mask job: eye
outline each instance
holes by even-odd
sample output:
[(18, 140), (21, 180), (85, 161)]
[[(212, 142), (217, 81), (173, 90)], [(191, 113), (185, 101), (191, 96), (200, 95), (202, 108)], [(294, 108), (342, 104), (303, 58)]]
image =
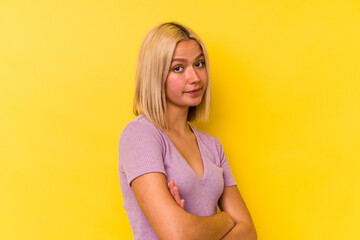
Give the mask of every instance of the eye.
[(176, 72), (180, 72), (184, 69), (183, 68), (182, 66), (177, 66), (173, 68), (173, 71)]
[(199, 61), (201, 62), (197, 62), (195, 65), (195, 67), (200, 68), (204, 67), (205, 66), (205, 62), (203, 61)]

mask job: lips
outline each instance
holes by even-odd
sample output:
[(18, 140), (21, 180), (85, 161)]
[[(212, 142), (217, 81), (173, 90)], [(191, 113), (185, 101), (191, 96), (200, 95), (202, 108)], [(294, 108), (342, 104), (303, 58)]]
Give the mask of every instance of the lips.
[(186, 93), (195, 93), (199, 92), (202, 88), (201, 86), (201, 88), (197, 88), (189, 91), (184, 92)]

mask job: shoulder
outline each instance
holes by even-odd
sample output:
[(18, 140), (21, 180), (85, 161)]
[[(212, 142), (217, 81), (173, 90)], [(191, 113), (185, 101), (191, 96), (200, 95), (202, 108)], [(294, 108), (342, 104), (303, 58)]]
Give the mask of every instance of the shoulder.
[(144, 115), (140, 114), (133, 120), (126, 125), (123, 131), (123, 133), (127, 131), (129, 131), (140, 128), (143, 129), (156, 129), (156, 127), (151, 121), (147, 119)]
[(121, 134), (121, 137), (123, 137), (123, 135), (134, 134), (140, 134), (144, 135), (149, 134), (151, 135), (160, 133), (160, 130), (149, 120), (143, 115), (139, 115), (132, 121), (127, 124), (123, 130)]
[(120, 143), (124, 141), (137, 141), (142, 140), (140, 141), (154, 140), (154, 139), (160, 142), (161, 138), (161, 131), (149, 120), (143, 115), (139, 115), (132, 121), (127, 124), (123, 130), (121, 134), (120, 141)]
[(126, 125), (121, 134), (119, 146), (119, 164), (118, 162), (119, 171), (125, 174), (127, 183), (129, 186), (134, 179), (146, 173), (155, 172), (165, 173), (163, 160), (166, 147), (162, 138), (160, 130), (145, 117), (143, 115), (139, 115), (138, 117)]

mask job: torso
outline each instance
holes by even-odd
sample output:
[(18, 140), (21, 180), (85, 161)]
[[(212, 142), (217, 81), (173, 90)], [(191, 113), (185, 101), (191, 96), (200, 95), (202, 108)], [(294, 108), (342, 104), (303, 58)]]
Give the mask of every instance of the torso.
[(166, 134), (163, 130), (156, 127), (145, 116), (141, 115), (126, 126), (122, 133), (119, 146), (119, 168), (120, 184), (124, 201), (124, 207), (128, 215), (129, 220), (134, 236), (134, 240), (146, 239), (149, 240), (157, 240), (159, 239), (144, 215), (137, 201), (131, 186), (131, 181), (147, 173), (162, 173), (166, 176), (166, 181), (174, 180), (182, 197), (185, 201), (185, 211), (198, 216), (211, 216), (217, 213), (217, 204), (225, 187), (233, 185), (236, 185), (228, 165), (220, 143), (216, 138), (199, 130), (194, 127), (190, 126), (191, 130), (186, 136), (180, 138), (175, 135), (170, 133)]

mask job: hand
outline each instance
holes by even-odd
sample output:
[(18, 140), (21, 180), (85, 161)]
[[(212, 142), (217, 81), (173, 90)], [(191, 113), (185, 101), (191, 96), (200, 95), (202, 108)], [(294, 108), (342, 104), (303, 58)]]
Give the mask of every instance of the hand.
[(174, 180), (170, 180), (168, 183), (168, 187), (173, 197), (179, 206), (183, 209), (184, 209), (185, 200), (180, 198), (180, 196), (179, 191), (177, 186), (175, 185)]

